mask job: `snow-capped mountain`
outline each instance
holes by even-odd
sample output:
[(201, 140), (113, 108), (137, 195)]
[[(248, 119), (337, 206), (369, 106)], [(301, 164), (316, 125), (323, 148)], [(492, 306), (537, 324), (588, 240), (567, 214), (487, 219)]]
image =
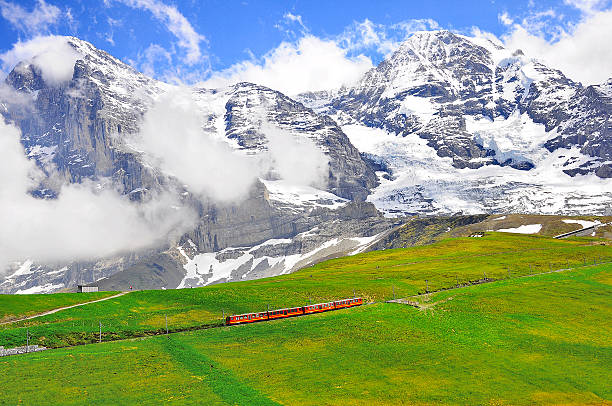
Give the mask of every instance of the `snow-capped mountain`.
[[(152, 164), (132, 144), (132, 136), (139, 132), (145, 113), (166, 94), (182, 90), (149, 78), (88, 43), (75, 38), (66, 38), (67, 42), (78, 54), (72, 79), (60, 85), (45, 82), (41, 68), (30, 61), (20, 62), (7, 77), (6, 82), (26, 104), (2, 99), (2, 113), (6, 120), (20, 128), (26, 153), (50, 174), (32, 194), (53, 200), (59, 192), (57, 174), (66, 182), (94, 181), (100, 189), (115, 188), (132, 201), (145, 202), (164, 190), (172, 191), (182, 203), (193, 208), (199, 218), (193, 229), (174, 241), (161, 246), (112, 258), (66, 264), (35, 264), (29, 261), (14, 264), (0, 283), (1, 292), (34, 292), (49, 291), (106, 277), (107, 286), (121, 288), (138, 283), (143, 288), (185, 286), (287, 272), (321, 258), (352, 252), (392, 226), (392, 222), (383, 218), (370, 203), (361, 203), (378, 183), (375, 172), (334, 121), (271, 89), (247, 83), (240, 83), (224, 89), (206, 89), (195, 87), (188, 90), (203, 124), (202, 135), (220, 139), (245, 156), (266, 156), (274, 142), (291, 146), (306, 144), (306, 151), (322, 159), (324, 178), (320, 185), (296, 184), (278, 174), (278, 155), (239, 201), (223, 202), (212, 196), (196, 194), (172, 174)], [(220, 275), (213, 267), (201, 267), (202, 274), (193, 271), (188, 264), (202, 254), (219, 258), (215, 264), (224, 270)], [(239, 261), (240, 270), (228, 269), (225, 258), (247, 250), (250, 261)]]
[(608, 213), (611, 189), (612, 148), (610, 83), (585, 87), (517, 50), (509, 50), (487, 39), (467, 37), (447, 31), (415, 32), (392, 56), (370, 71), (355, 85), (338, 92), (300, 95), (299, 99), (319, 112), (331, 115), (341, 126), (358, 149), (377, 162), (389, 173), (369, 198), (380, 209), (391, 215), (397, 214), (475, 212)]
[[(226, 281), (256, 278), (290, 272), (322, 259), (365, 250), (400, 224), (391, 217), (416, 214), (506, 212), (585, 214), (610, 214), (612, 191), (612, 82), (586, 87), (518, 50), (509, 50), (487, 39), (468, 37), (445, 31), (413, 33), (390, 57), (365, 74), (355, 86), (292, 97), (253, 83), (239, 83), (223, 89), (188, 88), (201, 119), (203, 135), (217, 138), (245, 157), (255, 157), (269, 165), (240, 202), (225, 203), (197, 194), (168, 171), (151, 163), (130, 141), (140, 131), (145, 114), (164, 96), (178, 88), (149, 78), (85, 41), (70, 37), (65, 40), (78, 53), (71, 81), (59, 85), (46, 83), (39, 66), (24, 60), (8, 75), (6, 82), (20, 97), (0, 101), (0, 114), (20, 128), (26, 153), (50, 173), (58, 173), (64, 182), (95, 181), (101, 188), (112, 187), (134, 202), (145, 202), (167, 189), (198, 213), (198, 222), (180, 237), (161, 246), (104, 259), (48, 265), (27, 261), (16, 264), (0, 282), (0, 292), (34, 292), (51, 291), (96, 280), (106, 288), (124, 288), (138, 281), (141, 288), (197, 286)], [(315, 148), (325, 165), (323, 183), (305, 185), (286, 180), (270, 152), (290, 139)], [(49, 177), (32, 194), (50, 200), (58, 196), (57, 176)]]

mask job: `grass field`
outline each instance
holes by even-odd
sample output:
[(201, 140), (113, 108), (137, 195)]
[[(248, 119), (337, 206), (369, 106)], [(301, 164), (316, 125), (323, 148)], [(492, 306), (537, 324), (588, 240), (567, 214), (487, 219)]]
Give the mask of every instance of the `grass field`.
[(0, 295), (0, 323), (30, 316), (58, 308), (86, 302), (110, 296), (118, 292), (97, 292), (95, 293), (82, 293), (78, 294), (62, 293), (50, 295), (46, 294), (22, 295)]
[(0, 359), (0, 404), (107, 404), (152, 404), (169, 401), (181, 404), (309, 404), (313, 405), (482, 404), (611, 404), (612, 398), (609, 371), (612, 364), (612, 265), (608, 264), (569, 271), (505, 280), (422, 296), (423, 310), (400, 304), (381, 303), (312, 316), (248, 325), (220, 328), (69, 348)]
[(120, 297), (23, 322), (0, 326), (0, 345), (7, 347), (24, 344), (27, 329), (32, 337), (31, 342), (49, 347), (57, 347), (98, 341), (99, 322), (102, 322), (103, 340), (109, 340), (154, 334), (165, 331), (166, 316), (170, 330), (180, 330), (221, 323), (223, 310), (227, 315), (264, 310), (269, 304), (272, 309), (353, 296), (353, 292), (369, 301), (379, 301), (412, 295), (425, 291), (427, 285), (432, 291), (486, 278), (500, 279), (561, 268), (581, 266), (612, 259), (612, 246), (602, 245), (599, 240), (585, 238), (565, 240), (555, 240), (543, 237), (492, 233), (482, 238), (468, 238), (450, 239), (427, 246), (371, 252), (324, 262), (293, 274), (260, 280), (216, 285), (195, 289), (146, 291), (134, 292)]

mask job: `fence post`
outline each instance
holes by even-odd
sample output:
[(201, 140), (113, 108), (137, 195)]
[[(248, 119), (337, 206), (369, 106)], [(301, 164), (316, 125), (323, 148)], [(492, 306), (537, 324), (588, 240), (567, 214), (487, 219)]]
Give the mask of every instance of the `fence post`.
[(393, 293), (393, 300), (395, 300), (395, 292), (394, 285), (392, 285)]
[(425, 280), (426, 284), (426, 293), (428, 293), (428, 280)]
[(168, 335), (168, 325), (167, 314), (165, 314), (165, 321), (166, 331), (166, 335)]
[(27, 329), (26, 332), (26, 353), (29, 353), (29, 329)]
[(101, 321), (99, 321), (99, 342), (100, 344), (102, 340), (101, 327)]

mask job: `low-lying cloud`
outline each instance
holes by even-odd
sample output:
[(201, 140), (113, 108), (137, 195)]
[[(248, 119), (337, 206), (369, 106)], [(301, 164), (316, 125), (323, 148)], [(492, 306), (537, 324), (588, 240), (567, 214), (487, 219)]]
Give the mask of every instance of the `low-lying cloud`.
[(270, 172), (273, 177), (282, 179), (293, 185), (310, 186), (325, 188), (327, 184), (329, 169), (329, 159), (313, 140), (302, 134), (295, 134), (287, 130), (273, 126), (268, 123), (261, 126), (261, 131), (268, 141), (267, 146), (268, 152), (261, 157), (264, 170)]
[(193, 193), (222, 203), (237, 202), (247, 197), (252, 185), (258, 178), (281, 179), (295, 185), (325, 187), (328, 174), (328, 158), (317, 144), (305, 134), (296, 134), (273, 125), (265, 119), (265, 112), (258, 108), (249, 110), (249, 118), (256, 127), (252, 130), (262, 134), (266, 140), (264, 149), (255, 151), (237, 150), (228, 143), (224, 130), (204, 130), (204, 121), (208, 116), (196, 103), (189, 88), (180, 88), (162, 96), (144, 116), (140, 132), (128, 140), (128, 146), (139, 153), (146, 164), (158, 168), (166, 174), (175, 177)]
[(245, 197), (258, 174), (256, 162), (248, 156), (239, 154), (229, 145), (220, 139), (212, 132), (203, 130), (204, 119), (193, 98), (190, 90), (182, 88), (163, 95), (145, 115), (141, 127), (140, 133), (129, 140), (130, 146), (142, 153), (142, 159), (149, 164), (160, 169), (167, 174), (175, 177), (185, 184), (192, 192), (224, 202), (234, 201)]
[(68, 37), (50, 35), (52, 36), (39, 36), (24, 42), (19, 41), (13, 45), (13, 48), (5, 53), (0, 55), (0, 60), (2, 63), (3, 70), (7, 71), (15, 67), (18, 63), (23, 61), (34, 65), (40, 69), (43, 79), (48, 85), (55, 86), (69, 81), (73, 77), (75, 63), (81, 56), (68, 42)]
[(0, 120), (0, 222), (0, 272), (12, 262), (28, 259), (42, 263), (95, 259), (133, 251), (168, 242), (169, 238), (177, 237), (196, 221), (195, 215), (191, 210), (181, 206), (170, 194), (159, 195), (148, 203), (140, 204), (133, 203), (112, 189), (99, 189), (99, 185), (89, 183), (64, 185), (59, 192), (58, 198), (44, 200), (33, 197), (29, 191), (36, 187), (44, 175), (34, 162), (25, 156), (18, 129)]

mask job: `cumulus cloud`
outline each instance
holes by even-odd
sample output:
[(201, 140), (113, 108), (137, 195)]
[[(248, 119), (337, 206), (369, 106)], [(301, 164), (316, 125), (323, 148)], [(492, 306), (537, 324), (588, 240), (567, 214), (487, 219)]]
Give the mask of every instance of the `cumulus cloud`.
[(67, 37), (57, 36), (38, 36), (25, 42), (19, 41), (13, 45), (12, 49), (0, 55), (0, 61), (2, 62), (3, 70), (10, 70), (18, 63), (22, 61), (33, 64), (41, 70), (43, 79), (48, 85), (59, 85), (71, 79), (73, 75), (75, 62), (81, 56), (68, 42)]
[[(582, 16), (581, 21), (571, 27), (565, 28), (558, 26), (546, 29), (539, 21), (524, 20), (519, 23), (512, 24), (509, 33), (501, 38), (509, 49), (521, 49), (529, 56), (541, 59), (552, 67), (559, 69), (571, 78), (586, 84), (593, 84), (602, 83), (612, 76), (612, 56), (607, 39), (612, 37), (612, 10), (602, 11), (592, 11), (597, 2), (581, 1), (583, 2), (573, 2), (585, 9), (592, 10)], [(552, 29), (551, 39), (547, 39), (546, 35)]]
[(0, 270), (5, 269), (10, 262), (28, 259), (41, 263), (93, 259), (137, 250), (166, 242), (169, 237), (180, 233), (195, 221), (195, 215), (190, 210), (183, 208), (168, 195), (159, 196), (149, 203), (139, 205), (131, 202), (114, 191), (86, 183), (65, 185), (61, 188), (58, 198), (45, 200), (35, 198), (28, 193), (44, 176), (35, 164), (25, 156), (23, 147), (19, 141), (20, 134), (18, 129), (0, 120), (0, 220)]
[[(366, 71), (373, 67), (372, 59), (365, 55), (379, 54), (386, 57), (398, 48), (400, 43), (416, 31), (439, 29), (438, 23), (430, 19), (407, 20), (393, 25), (377, 24), (367, 19), (352, 24), (337, 36), (326, 38), (318, 37), (310, 33), (300, 16), (287, 13), (283, 20), (298, 24), (302, 29), (302, 36), (294, 41), (286, 41), (259, 58), (252, 57), (248, 60), (233, 65), (227, 69), (213, 74), (203, 85), (209, 87), (219, 87), (231, 85), (243, 81), (257, 83), (280, 91), (288, 95), (294, 95), (304, 92), (336, 89), (354, 83), (360, 79)], [(291, 31), (285, 33), (296, 34)]]
[(348, 56), (348, 51), (340, 47), (336, 41), (322, 39), (309, 34), (293, 43), (283, 42), (276, 48), (264, 55), (261, 61), (251, 60), (238, 63), (223, 71), (215, 73), (202, 85), (209, 87), (219, 87), (231, 85), (243, 81), (257, 83), (280, 91), (286, 94), (293, 95), (308, 91), (315, 91), (332, 89), (355, 82), (372, 66), (371, 60), (364, 55)]
[(163, 95), (145, 115), (139, 134), (128, 141), (133, 148), (143, 153), (143, 159), (151, 165), (180, 180), (193, 192), (224, 202), (237, 200), (245, 197), (258, 174), (256, 163), (247, 156), (240, 155), (225, 142), (216, 137), (214, 133), (206, 132), (202, 129), (203, 119), (189, 89), (179, 89)]
[(0, 1), (0, 12), (3, 18), (7, 20), (11, 25), (21, 32), (32, 35), (46, 32), (50, 26), (57, 23), (62, 14), (61, 10), (55, 6), (47, 3), (43, 0), (38, 0), (33, 10), (29, 11), (18, 4), (6, 1)]
[(183, 14), (174, 6), (167, 5), (158, 0), (116, 0), (130, 7), (146, 10), (152, 13), (155, 18), (163, 23), (170, 32), (177, 38), (179, 47), (185, 50), (184, 62), (190, 65), (201, 62), (202, 54), (200, 47), (200, 43), (206, 40), (205, 36), (199, 34)]

